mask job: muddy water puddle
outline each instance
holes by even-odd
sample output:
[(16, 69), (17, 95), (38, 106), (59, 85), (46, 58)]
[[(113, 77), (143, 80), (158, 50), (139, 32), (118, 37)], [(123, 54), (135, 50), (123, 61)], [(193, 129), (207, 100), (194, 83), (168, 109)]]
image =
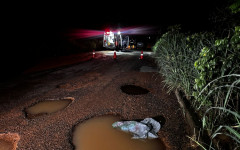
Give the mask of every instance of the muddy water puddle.
[(143, 140), (131, 139), (132, 135), (118, 130), (111, 127), (114, 122), (121, 120), (117, 117), (111, 116), (102, 116), (100, 117), (93, 118), (82, 123), (75, 127), (75, 129), (73, 135), (73, 143), (75, 147), (76, 150), (165, 150), (165, 147), (163, 143), (160, 139), (150, 139), (152, 140), (147, 139)]
[(11, 142), (3, 140), (0, 140), (0, 150), (13, 150), (13, 144)]
[(48, 100), (42, 101), (30, 107), (25, 110), (26, 113), (28, 118), (33, 118), (46, 114), (50, 114), (61, 110), (67, 107), (74, 99), (75, 98), (70, 97), (68, 98), (61, 99), (55, 100)]

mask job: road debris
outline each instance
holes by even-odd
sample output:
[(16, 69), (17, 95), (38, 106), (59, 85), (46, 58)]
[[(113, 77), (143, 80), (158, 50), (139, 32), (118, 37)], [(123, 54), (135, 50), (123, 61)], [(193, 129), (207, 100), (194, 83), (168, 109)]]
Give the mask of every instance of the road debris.
[(112, 124), (113, 128), (117, 128), (125, 132), (129, 132), (129, 133), (133, 134), (132, 140), (133, 139), (151, 139), (158, 138), (158, 136), (157, 134), (161, 127), (160, 123), (155, 120), (151, 118), (145, 118), (145, 119), (139, 122), (135, 121), (119, 121)]

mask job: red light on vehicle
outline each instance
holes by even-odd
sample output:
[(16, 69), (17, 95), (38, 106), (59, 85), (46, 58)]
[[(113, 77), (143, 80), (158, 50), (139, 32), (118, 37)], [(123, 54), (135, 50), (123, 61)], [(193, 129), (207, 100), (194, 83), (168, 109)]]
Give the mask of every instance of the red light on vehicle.
[(105, 32), (106, 35), (109, 35), (110, 34), (110, 30), (108, 29), (106, 29)]

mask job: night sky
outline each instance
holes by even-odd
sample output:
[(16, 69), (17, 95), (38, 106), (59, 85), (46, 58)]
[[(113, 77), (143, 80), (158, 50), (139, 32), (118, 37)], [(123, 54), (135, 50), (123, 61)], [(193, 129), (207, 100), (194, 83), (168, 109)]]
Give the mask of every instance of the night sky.
[(193, 29), (201, 28), (205, 27), (209, 16), (209, 12), (218, 4), (213, 1), (208, 0), (192, 1), (173, 1), (169, 0), (165, 2), (159, 1), (141, 1), (137, 2), (125, 1), (118, 1), (84, 2), (83, 4), (75, 3), (61, 3), (59, 2), (55, 4), (28, 4), (24, 7), (23, 4), (10, 8), (5, 16), (7, 24), (14, 28), (13, 30), (25, 31), (22, 33), (31, 33), (35, 36), (43, 34), (51, 34), (51, 33), (70, 28), (87, 28), (102, 29), (108, 25), (128, 26), (137, 25), (148, 25), (165, 26), (179, 24), (187, 25)]
[(173, 1), (169, 0), (165, 2), (161, 1), (139, 1), (135, 2), (127, 1), (87, 1), (75, 3), (67, 2), (45, 3), (24, 3), (17, 4), (17, 3), (6, 5), (6, 10), (3, 16), (2, 21), (3, 25), (2, 29), (3, 45), (1, 57), (1, 66), (6, 74), (14, 72), (18, 72), (38, 62), (36, 60), (40, 59), (45, 56), (52, 55), (51, 51), (57, 54), (59, 49), (65, 49), (62, 45), (68, 38), (66, 35), (69, 30), (74, 29), (86, 29), (103, 30), (107, 27), (112, 26), (117, 27), (140, 26), (153, 26), (160, 30), (169, 26), (177, 24), (181, 24), (185, 30), (194, 31), (198, 31), (207, 30), (210, 26), (208, 18), (211, 12), (219, 2), (216, 0), (212, 1), (208, 0), (190, 1)]

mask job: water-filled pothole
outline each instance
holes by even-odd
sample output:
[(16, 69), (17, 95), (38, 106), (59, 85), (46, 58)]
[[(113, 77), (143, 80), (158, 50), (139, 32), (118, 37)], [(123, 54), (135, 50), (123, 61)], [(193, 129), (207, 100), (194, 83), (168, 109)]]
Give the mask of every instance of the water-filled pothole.
[(16, 150), (17, 148), (18, 141), (20, 140), (20, 136), (16, 133), (3, 133), (1, 134), (0, 135), (0, 150)]
[(82, 123), (75, 127), (73, 135), (73, 143), (75, 147), (76, 150), (114, 150), (125, 150), (129, 149), (134, 150), (164, 150), (166, 149), (164, 144), (163, 143), (160, 139), (145, 139), (143, 140), (131, 139), (132, 135), (113, 128), (112, 125), (115, 122), (121, 120), (117, 117), (111, 116), (103, 116), (99, 117), (96, 117), (86, 121)]
[(130, 95), (140, 95), (149, 93), (149, 90), (146, 89), (139, 86), (133, 85), (125, 85), (121, 86), (122, 93), (123, 92)]
[(32, 118), (33, 118), (46, 114), (50, 114), (56, 112), (65, 108), (72, 102), (74, 101), (74, 98), (72, 97), (66, 97), (66, 98), (54, 100), (48, 100), (42, 101), (26, 109), (25, 108), (26, 116), (31, 119)]
[(13, 148), (13, 144), (11, 142), (3, 140), (0, 140), (0, 150), (12, 150)]

